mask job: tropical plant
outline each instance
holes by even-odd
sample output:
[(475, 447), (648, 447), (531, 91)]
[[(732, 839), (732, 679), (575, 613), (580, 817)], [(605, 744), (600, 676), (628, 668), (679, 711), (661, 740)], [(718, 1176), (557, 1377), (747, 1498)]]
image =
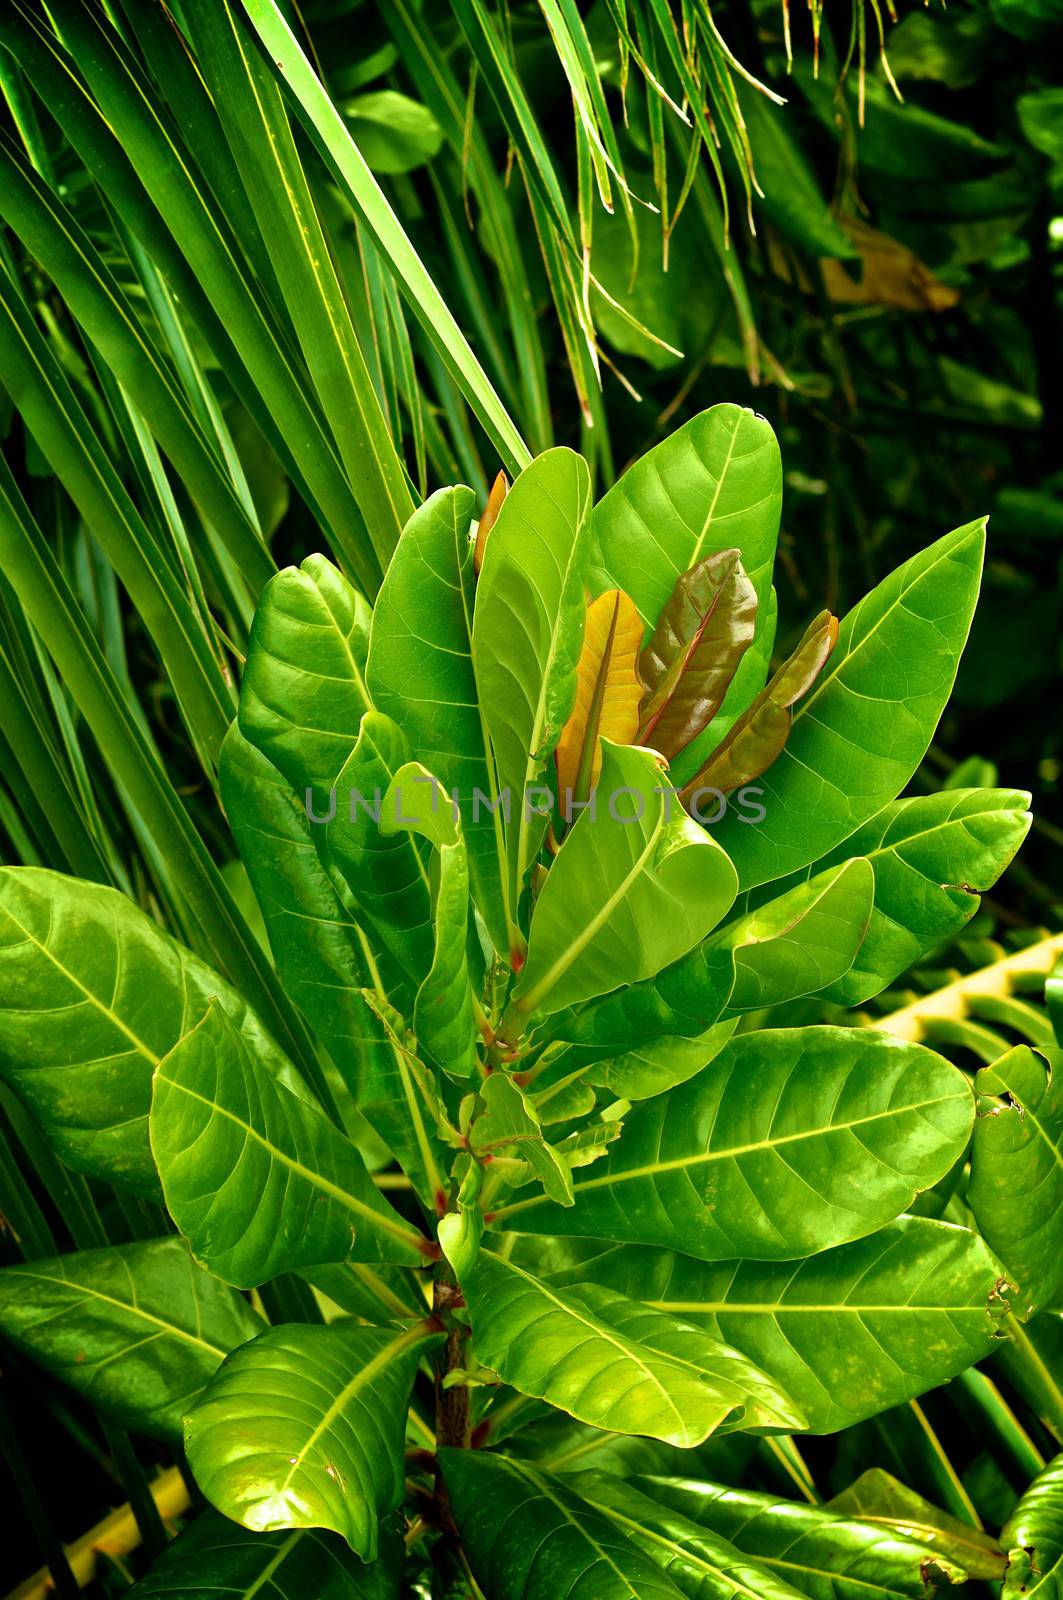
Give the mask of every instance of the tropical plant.
[[(0, 872), (2, 1072), (67, 1165), (165, 1207), (180, 1234), (9, 1267), (0, 1277), (0, 1327), (120, 1426), (182, 1439), (198, 1489), (233, 1526), (206, 1515), (168, 1553), (142, 1592), (198, 1593), (223, 1560), (248, 1592), (290, 1558), (286, 1592), (394, 1594), (456, 1583), (493, 1597), (819, 1594), (825, 1570), (884, 1592), (916, 1593), (933, 1562), (953, 1581), (985, 1571), (956, 1534), (888, 1536), (859, 1511), (805, 1508), (713, 1484), (714, 1451), (734, 1432), (769, 1439), (834, 1432), (917, 1396), (992, 1353), (1016, 1295), (1024, 1316), (1059, 1299), (1058, 1250), (1016, 1197), (1058, 1180), (1029, 1130), (1059, 1131), (1044, 1061), (1030, 1050), (977, 1085), (994, 1109), (1023, 1106), (1027, 1121), (980, 1117), (968, 1077), (930, 1048), (873, 1029), (821, 1026), (744, 1030), (744, 1014), (806, 996), (860, 1005), (966, 922), (1026, 832), (1025, 795), (995, 789), (895, 800), (923, 756), (950, 691), (979, 588), (983, 525), (963, 526), (904, 563), (840, 621), (821, 617), (770, 680), (773, 566), (782, 472), (772, 429), (740, 407), (720, 406), (691, 420), (628, 470), (593, 508), (586, 463), (566, 448), (540, 454), (476, 525), (472, 490), (440, 489), (406, 521), (374, 606), (321, 554), (270, 579), (255, 611), (237, 714), (220, 747), (220, 795), (261, 911), (281, 984), (317, 1041), (305, 1060), (289, 1055), (243, 995), (115, 890), (30, 866)], [(288, 1273), (326, 1298), (328, 1319), (263, 1322), (255, 1293)], [(955, 1183), (974, 1137), (967, 1227), (910, 1212), (924, 1192)], [(608, 1442), (639, 1442), (637, 1482), (594, 1470)]]

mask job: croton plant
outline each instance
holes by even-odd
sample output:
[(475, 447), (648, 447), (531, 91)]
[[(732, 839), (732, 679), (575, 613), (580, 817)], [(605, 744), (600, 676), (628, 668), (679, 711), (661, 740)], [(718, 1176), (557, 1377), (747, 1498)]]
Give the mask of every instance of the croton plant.
[[(976, 1541), (950, 1542), (949, 1519), (907, 1533), (853, 1503), (813, 1507), (735, 1486), (736, 1435), (786, 1461), (794, 1435), (832, 1433), (920, 1394), (985, 1357), (1010, 1321), (1058, 1295), (1061, 1268), (1022, 1197), (1037, 1159), (1003, 1080), (979, 1086), (935, 1051), (866, 1025), (779, 1026), (781, 1004), (814, 996), (825, 1018), (863, 1004), (965, 923), (1024, 837), (1027, 796), (983, 788), (897, 799), (921, 761), (950, 692), (980, 583), (984, 525), (962, 526), (906, 561), (841, 620), (819, 615), (789, 654), (776, 651), (772, 574), (783, 486), (775, 435), (750, 411), (717, 405), (656, 446), (592, 506), (587, 464), (567, 448), (547, 451), (479, 510), (467, 487), (439, 490), (407, 522), (374, 606), (321, 554), (279, 573), (263, 590), (220, 776), (221, 802), (263, 919), (278, 977), (308, 1030), (302, 1053), (280, 1047), (237, 990), (120, 893), (32, 867), (0, 872), (1, 1071), (68, 1166), (165, 1208), (174, 1227), (155, 1240), (10, 1268), (0, 1276), (0, 1324), (11, 1341), (89, 1395), (105, 1416), (181, 1449), (208, 1508), (141, 1583), (143, 1596), (232, 1592), (306, 1596), (479, 1595), (496, 1600), (921, 1595), (933, 1578), (985, 1577)], [(1031, 1105), (1045, 1088), (1045, 1063), (1028, 1051), (1020, 1072)], [(946, 1181), (964, 1226), (917, 1198)]]

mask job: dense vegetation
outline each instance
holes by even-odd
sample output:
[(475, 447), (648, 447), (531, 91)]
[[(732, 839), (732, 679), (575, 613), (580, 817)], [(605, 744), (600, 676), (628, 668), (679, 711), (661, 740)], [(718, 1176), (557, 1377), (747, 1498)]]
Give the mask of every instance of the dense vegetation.
[(1063, 1595), (1063, 1029), (1058, 724), (1063, 122), (1059, 0), (901, 8), (707, 0), (372, 0), (119, 0), (11, 0), (0, 12), (0, 1248), (0, 1419), (14, 1520), (3, 1571), (19, 1594), (472, 1600), (840, 1600), (962, 1592)]

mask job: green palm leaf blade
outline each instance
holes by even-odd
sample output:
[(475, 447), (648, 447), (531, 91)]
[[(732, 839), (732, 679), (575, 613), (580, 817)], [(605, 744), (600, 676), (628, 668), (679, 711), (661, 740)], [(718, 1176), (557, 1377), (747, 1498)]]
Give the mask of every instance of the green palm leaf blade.
[(859, 857), (828, 869), (733, 922), (707, 941), (706, 951), (731, 950), (734, 960), (735, 980), (726, 1013), (735, 1016), (825, 989), (849, 971), (866, 935), (872, 913), (875, 891), (875, 872), (869, 861)]
[[(999, 1340), (998, 1324), (1007, 1304), (1000, 1300), (1000, 1267), (979, 1236), (965, 1228), (912, 1216), (895, 1221), (870, 1237), (797, 1261), (704, 1263), (676, 1253), (620, 1246), (595, 1260), (594, 1280), (695, 1324), (744, 1353), (768, 1373), (806, 1414), (811, 1433), (829, 1433), (886, 1410), (934, 1387), (986, 1356)], [(585, 1263), (552, 1281), (582, 1280), (590, 1270)]]
[(150, 1127), (151, 1141), (168, 1210), (199, 1261), (214, 1273), (241, 1288), (252, 1288), (287, 1270), (350, 1259), (421, 1265), (429, 1243), (381, 1198), (357, 1150), (315, 1105), (291, 1092), (244, 1046), (230, 1020), (214, 1003), (156, 1068)]
[(530, 787), (538, 784), (573, 706), (585, 613), (585, 584), (590, 478), (586, 462), (567, 448), (555, 448), (540, 456), (515, 479), (488, 538), (476, 593), (472, 638), (472, 653), (478, 691), (495, 757), (497, 792), (509, 796), (507, 915), (513, 929), (524, 877), (537, 855), (546, 826), (546, 817), (531, 813)]
[(300, 1080), (242, 997), (204, 963), (174, 940), (120, 892), (37, 868), (2, 868), (0, 882), (0, 1076), (20, 1096), (63, 1159), (78, 1171), (110, 1179), (147, 1196), (158, 1196), (158, 1179), (147, 1138), (152, 1075), (160, 1059), (181, 1039), (213, 996), (233, 1029), (266, 1068), (281, 1073), (293, 1089)]
[(401, 990), (402, 980), (373, 948), (339, 896), (318, 854), (306, 808), (277, 769), (232, 725), (223, 745), (219, 773), (221, 794), (232, 831), (264, 918), (278, 972), (286, 989), (328, 1051), (362, 1114), (401, 1163), (425, 1205), (434, 1204), (436, 1185), (424, 1156), (425, 1144), (434, 1145), (406, 1057), (367, 998), (367, 991), (385, 1008), (389, 1002), (381, 969), (386, 969), (389, 988)]
[[(989, 890), (1012, 859), (1030, 827), (1029, 794), (1011, 789), (959, 789), (896, 801), (877, 814), (816, 865), (803, 870), (801, 878), (852, 857), (866, 857), (874, 871), (874, 902), (867, 931), (850, 969), (820, 990), (824, 1000), (847, 1006), (860, 1005), (884, 989), (925, 954), (958, 933), (977, 911), (980, 894)], [(788, 880), (754, 892), (756, 901), (788, 887)]]
[(938, 1182), (965, 1150), (975, 1114), (972, 1092), (962, 1073), (933, 1052), (874, 1031), (812, 1027), (742, 1034), (728, 1042), (704, 1071), (659, 1099), (642, 1102), (627, 1115), (622, 1139), (574, 1184), (576, 1205), (564, 1210), (537, 1196), (517, 1199), (495, 1213), (518, 1231), (590, 1236), (676, 1248), (706, 1261), (748, 1256), (768, 1260), (806, 1255), (871, 1233), (907, 1209), (916, 1194)]
[(748, 409), (722, 403), (695, 416), (627, 469), (594, 509), (592, 520), (596, 589), (618, 586), (632, 596), (651, 633), (670, 598), (677, 578), (705, 558), (723, 549), (736, 548), (758, 599), (755, 643), (748, 649), (712, 725), (696, 737), (673, 764), (672, 779), (678, 789), (697, 770), (733, 718), (763, 685), (769, 660), (760, 646), (769, 631), (771, 582), (782, 502), (782, 469), (778, 443), (769, 424)]
[(603, 741), (596, 810), (581, 813), (562, 845), (537, 900), (530, 929), (527, 961), (514, 988), (512, 1002), (515, 1013), (553, 1012), (649, 977), (699, 944), (731, 906), (738, 885), (730, 860), (678, 806), (653, 752)]
[(979, 586), (985, 538), (985, 519), (955, 530), (904, 563), (859, 602), (842, 620), (836, 647), (811, 692), (797, 706), (786, 747), (760, 780), (765, 818), (753, 827), (726, 814), (717, 830), (717, 839), (733, 857), (743, 887), (751, 887), (795, 870), (824, 855), (897, 797), (925, 754), (951, 690), (970, 626)]
[(404, 1492), (403, 1443), (410, 1390), (421, 1358), (441, 1340), (439, 1329), (424, 1321), (402, 1331), (341, 1323), (327, 1328), (290, 1324), (268, 1330), (229, 1356), (185, 1420), (185, 1449), (197, 1484), (214, 1507), (246, 1527), (263, 1533), (282, 1528), (328, 1528), (342, 1535), (367, 1562), (377, 1559), (379, 1517), (398, 1506)]
[(311, 788), (319, 815), (326, 809), (325, 801), (355, 743), (363, 714), (372, 707), (365, 681), (371, 614), (368, 603), (324, 555), (311, 555), (298, 568), (287, 568), (271, 580), (260, 595), (252, 628), (240, 698), (239, 719), (242, 734), (276, 765), (299, 795)]
[(589, 1282), (558, 1289), (546, 1285), (513, 1264), (482, 1251), (460, 1281), (472, 1317), (477, 1357), (521, 1393), (542, 1399), (582, 1421), (616, 1432), (644, 1435), (685, 1448), (695, 1446), (717, 1430), (740, 1426), (785, 1431), (804, 1424), (799, 1413), (768, 1377), (735, 1351), (705, 1338), (699, 1329)]
[(262, 1330), (263, 1322), (239, 1293), (195, 1265), (183, 1239), (172, 1237), (80, 1252), (8, 1267), (0, 1271), (0, 1330), (18, 1349), (85, 1397), (100, 1412), (120, 1426), (174, 1443), (180, 1440), (183, 1413), (230, 1351)]
[(311, 1528), (267, 1534), (251, 1532), (210, 1509), (202, 1514), (166, 1549), (145, 1577), (129, 1591), (130, 1600), (279, 1600), (377, 1600), (400, 1600), (399, 1573), (402, 1552), (397, 1539), (389, 1542), (376, 1561), (367, 1565), (337, 1536)]
[(469, 875), (460, 814), (436, 778), (418, 761), (400, 767), (384, 800), (382, 826), (386, 834), (405, 828), (422, 836), (434, 846), (439, 869), (432, 891), (431, 919), (434, 932), (434, 949), (430, 968), (417, 992), (413, 1017), (416, 1036), (433, 1059), (453, 1077), (466, 1080), (477, 1066), (476, 1042), (478, 1035), (468, 963), (469, 902)]
[(898, 1600), (902, 1597), (925, 1600), (932, 1577), (941, 1577), (953, 1584), (965, 1581), (966, 1571), (926, 1544), (829, 1509), (780, 1500), (770, 1495), (715, 1484), (651, 1477), (635, 1477), (631, 1486), (704, 1530), (723, 1538), (814, 1600)]
[(715, 1531), (693, 1521), (678, 1508), (661, 1503), (620, 1478), (601, 1472), (564, 1474), (562, 1480), (650, 1556), (690, 1600), (795, 1600), (803, 1591), (789, 1580), (797, 1575), (777, 1571), (767, 1562), (761, 1563)]
[(1001, 1533), (1001, 1544), (1009, 1556), (1002, 1593), (1005, 1600), (1021, 1595), (1036, 1600), (1059, 1600), (1063, 1593), (1063, 1455), (1056, 1455), (1028, 1488)]
[(485, 1452), (444, 1448), (439, 1453), (449, 1500), (472, 1571), (484, 1593), (494, 1600), (607, 1600), (680, 1600), (683, 1593), (612, 1520), (587, 1504), (559, 1479), (522, 1461)]
[(1003, 1263), (1018, 1290), (1013, 1309), (1024, 1319), (1046, 1306), (1058, 1306), (1063, 1298), (1063, 1257), (1060, 1250), (1060, 1219), (1063, 1214), (1063, 1052), (1050, 1047), (1037, 1051), (1020, 1044), (977, 1073), (975, 1091), (981, 1097), (975, 1129), (967, 1199), (980, 1232)]
[(474, 491), (461, 486), (437, 491), (407, 521), (374, 606), (366, 679), (375, 705), (399, 724), (417, 755), (459, 801), (474, 896), (499, 951), (509, 948), (502, 890), (506, 859), (502, 812), (495, 807), (494, 764), (489, 760), (485, 712), (478, 702), (472, 662), (472, 626), (475, 578), (469, 533), (475, 505)]

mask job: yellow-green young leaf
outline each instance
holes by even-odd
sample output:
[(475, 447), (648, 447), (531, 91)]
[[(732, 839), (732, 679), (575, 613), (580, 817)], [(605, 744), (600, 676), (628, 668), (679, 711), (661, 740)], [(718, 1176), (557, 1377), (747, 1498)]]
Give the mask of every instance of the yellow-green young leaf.
[(1063, 1215), (1063, 1052), (1049, 1046), (1037, 1051), (1020, 1044), (978, 1073), (974, 1085), (980, 1098), (973, 1143), (970, 1181), (967, 1196), (980, 1232), (1002, 1262), (1018, 1291), (1012, 1307), (1023, 1319), (1046, 1306), (1058, 1306), (1063, 1295), (1063, 1252), (1060, 1247), (1060, 1220)]
[(449, 1498), (471, 1568), (484, 1594), (495, 1600), (606, 1600), (680, 1600), (685, 1593), (613, 1522), (582, 1500), (557, 1477), (525, 1462), (486, 1451), (444, 1448), (438, 1452)]
[(477, 1066), (476, 1041), (478, 1035), (467, 957), (469, 910), (469, 876), (459, 810), (439, 781), (418, 762), (409, 762), (398, 770), (384, 799), (380, 828), (388, 836), (404, 829), (422, 835), (436, 850), (439, 869), (430, 893), (434, 951), (429, 970), (417, 992), (412, 1020), (419, 1043), (443, 1070), (458, 1080), (467, 1079)]
[(0, 1332), (34, 1361), (67, 1384), (117, 1425), (171, 1442), (180, 1440), (183, 1413), (230, 1351), (262, 1330), (264, 1323), (240, 1294), (194, 1264), (184, 1240), (174, 1237), (93, 1250), (11, 1266), (0, 1271)]
[(518, 1084), (504, 1071), (494, 1071), (480, 1086), (480, 1094), (486, 1108), (469, 1129), (469, 1142), (477, 1152), (496, 1156), (503, 1155), (519, 1159), (521, 1166), (516, 1182), (523, 1182), (533, 1175), (542, 1185), (545, 1193), (561, 1205), (573, 1204), (571, 1171), (565, 1161), (545, 1139), (536, 1110)]
[(1058, 1600), (1063, 1593), (1063, 1454), (1053, 1458), (1025, 1492), (1001, 1533), (1001, 1544), (1009, 1557), (1002, 1594), (1005, 1600), (1020, 1596), (1036, 1600)]
[(584, 637), (578, 665), (575, 705), (560, 737), (556, 753), (558, 802), (567, 817), (572, 801), (584, 801), (598, 781), (602, 763), (600, 737), (617, 744), (632, 744), (639, 727), (639, 707), (643, 692), (638, 670), (638, 658), (644, 628), (634, 603), (621, 590), (610, 590), (598, 597), (587, 609)]
[(296, 1090), (301, 1080), (241, 996), (215, 972), (172, 938), (120, 892), (35, 867), (0, 868), (0, 1077), (21, 1097), (64, 1160), (75, 1169), (157, 1197), (158, 1179), (147, 1137), (152, 1075), (157, 1065), (202, 1015), (212, 996), (252, 1053)]
[(732, 1038), (704, 1071), (664, 1096), (638, 1104), (626, 1115), (624, 1136), (605, 1159), (574, 1181), (576, 1204), (567, 1210), (534, 1195), (501, 1207), (496, 1214), (517, 1230), (593, 1237), (667, 1246), (707, 1261), (734, 1258), (782, 1259), (802, 1256), (872, 1233), (908, 1208), (917, 1193), (939, 1181), (964, 1152), (974, 1120), (974, 1098), (966, 1077), (935, 1052), (871, 1030), (812, 1027), (753, 1032)]
[(726, 549), (707, 556), (680, 577), (640, 658), (640, 669), (647, 691), (636, 742), (650, 745), (670, 759), (679, 753), (710, 723), (723, 702), (741, 660), (755, 636), (758, 594), (744, 571), (738, 549)]
[(553, 1283), (580, 1282), (593, 1272), (594, 1280), (690, 1323), (742, 1352), (777, 1383), (805, 1413), (810, 1433), (831, 1433), (889, 1409), (947, 1381), (1001, 1346), (998, 1327), (1007, 1308), (1001, 1297), (1000, 1266), (978, 1235), (967, 1229), (919, 1217), (904, 1217), (857, 1241), (798, 1260), (702, 1262), (678, 1252), (623, 1245), (555, 1275)]
[(403, 1445), (409, 1393), (420, 1359), (442, 1339), (438, 1326), (424, 1321), (404, 1330), (362, 1327), (347, 1323), (324, 1327), (290, 1324), (269, 1329), (229, 1357), (185, 1420), (185, 1450), (198, 1486), (217, 1509), (244, 1526), (261, 1533), (283, 1528), (324, 1527), (341, 1534), (366, 1562), (377, 1558), (379, 1517), (399, 1505), (404, 1490)]
[(482, 1251), (460, 1282), (471, 1315), (477, 1358), (523, 1394), (542, 1399), (582, 1421), (620, 1433), (644, 1435), (685, 1448), (695, 1446), (717, 1430), (738, 1427), (783, 1431), (803, 1426), (803, 1416), (770, 1379), (743, 1356), (689, 1324), (591, 1282), (559, 1289), (546, 1285), (512, 1263)]
[(256, 609), (240, 696), (239, 721), (242, 734), (275, 764), (301, 798), (310, 788), (314, 810), (322, 815), (327, 807), (328, 795), (355, 743), (362, 715), (370, 706), (365, 677), (371, 615), (369, 605), (325, 556), (312, 554), (297, 568), (287, 567), (265, 586)]
[(366, 1565), (338, 1536), (322, 1530), (306, 1529), (269, 1534), (254, 1533), (209, 1509), (199, 1514), (156, 1560), (130, 1593), (136, 1600), (206, 1600), (207, 1595), (232, 1600), (338, 1600), (399, 1600), (402, 1544), (397, 1532), (384, 1546), (376, 1562)]
[(285, 1270), (348, 1259), (422, 1264), (431, 1247), (415, 1227), (405, 1222), (378, 1194), (358, 1151), (315, 1105), (291, 1092), (245, 1047), (228, 1017), (213, 1003), (203, 1017), (161, 1061), (155, 1074), (150, 1133), (167, 1207), (198, 1260), (218, 1276), (242, 1288), (253, 1288)]
[(590, 479), (586, 462), (569, 450), (559, 447), (542, 454), (518, 476), (500, 508), (486, 550), (477, 587), (472, 640), (473, 665), (494, 751), (498, 791), (507, 797), (508, 895), (516, 949), (521, 946), (514, 921), (525, 877), (536, 858), (546, 826), (546, 815), (536, 815), (531, 787), (538, 784), (573, 707), (586, 606), (584, 591)]
[(602, 772), (594, 807), (581, 812), (558, 853), (537, 901), (532, 921), (527, 962), (513, 993), (513, 1012), (518, 1018), (539, 1010), (550, 1013), (651, 976), (690, 951), (716, 925), (735, 899), (736, 879), (729, 859), (704, 830), (684, 815), (652, 752), (603, 743)]

